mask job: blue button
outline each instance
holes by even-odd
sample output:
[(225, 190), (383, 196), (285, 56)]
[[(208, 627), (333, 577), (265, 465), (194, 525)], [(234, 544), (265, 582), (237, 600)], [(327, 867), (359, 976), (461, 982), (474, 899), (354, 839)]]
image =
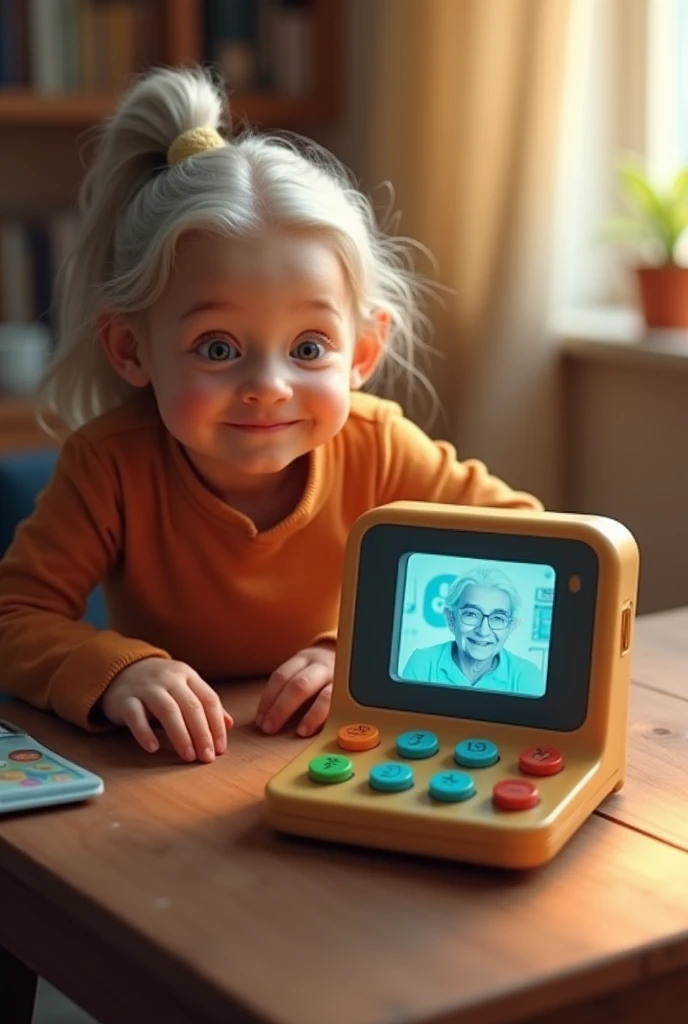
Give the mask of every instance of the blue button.
[(412, 788), (414, 781), (413, 771), (410, 766), (397, 762), (386, 762), (374, 766), (370, 771), (369, 782), (371, 788), (383, 792), (396, 792)]
[(455, 762), (461, 766), (477, 768), (490, 766), (499, 760), (499, 751), (496, 745), (490, 741), (476, 738), (462, 741), (455, 747), (454, 758)]
[(429, 793), (434, 799), (445, 802), (456, 802), (466, 800), (474, 796), (476, 790), (473, 778), (465, 772), (451, 770), (432, 775), (429, 784)]
[(418, 730), (401, 734), (396, 740), (396, 750), (399, 756), (415, 759), (427, 758), (437, 753), (439, 746), (438, 738), (433, 732)]

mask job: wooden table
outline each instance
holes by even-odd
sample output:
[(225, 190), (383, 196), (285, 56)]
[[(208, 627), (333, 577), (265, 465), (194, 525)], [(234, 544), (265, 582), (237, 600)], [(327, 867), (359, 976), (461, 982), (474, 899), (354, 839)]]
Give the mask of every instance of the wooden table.
[(44, 741), (105, 776), (107, 793), (92, 804), (6, 819), (0, 826), (1, 1020), (19, 1024), (29, 1020), (36, 970), (105, 1024), (426, 1024), (502, 1024), (522, 1020), (564, 1024), (681, 1020), (688, 994), (688, 609), (648, 617), (638, 623), (634, 660), (629, 775), (625, 790), (605, 803), (549, 866), (526, 873), (508, 873), (274, 836), (260, 819), (263, 782), (297, 750), (301, 742), (289, 737), (261, 738), (250, 725), (259, 690), (254, 686), (226, 688), (225, 701), (238, 718), (228, 754), (211, 766), (183, 766), (167, 755), (148, 758), (123, 734), (93, 737), (18, 704), (1, 709)]

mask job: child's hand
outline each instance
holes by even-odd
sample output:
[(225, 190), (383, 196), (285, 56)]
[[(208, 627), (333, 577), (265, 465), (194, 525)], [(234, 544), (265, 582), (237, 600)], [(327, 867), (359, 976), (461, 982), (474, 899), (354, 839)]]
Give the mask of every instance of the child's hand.
[(233, 719), (224, 709), (217, 694), (194, 670), (184, 663), (156, 657), (150, 657), (136, 662), (118, 673), (105, 691), (100, 705), (107, 718), (115, 724), (127, 726), (140, 745), (148, 752), (158, 751), (159, 743), (151, 727), (150, 716), (154, 717), (164, 729), (172, 745), (181, 758), (188, 761), (199, 760), (209, 762), (226, 749), (227, 729), (233, 725)]
[(324, 644), (302, 650), (273, 672), (261, 697), (255, 723), (267, 733), (275, 733), (306, 704), (310, 705), (297, 728), (298, 736), (311, 736), (325, 724), (330, 707), (335, 656), (334, 646)]

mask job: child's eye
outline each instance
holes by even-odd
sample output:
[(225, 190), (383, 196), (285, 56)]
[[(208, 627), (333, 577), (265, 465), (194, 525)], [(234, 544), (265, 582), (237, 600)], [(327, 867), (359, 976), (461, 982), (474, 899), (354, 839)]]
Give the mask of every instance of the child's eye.
[(299, 360), (308, 362), (315, 361), (321, 358), (327, 353), (328, 349), (324, 338), (320, 338), (316, 336), (310, 336), (298, 342), (292, 350), (291, 355), (295, 358)]
[(196, 352), (204, 358), (213, 362), (221, 362), (232, 361), (238, 357), (240, 353), (235, 345), (231, 342), (227, 340), (219, 338), (213, 338), (204, 341), (196, 348)]

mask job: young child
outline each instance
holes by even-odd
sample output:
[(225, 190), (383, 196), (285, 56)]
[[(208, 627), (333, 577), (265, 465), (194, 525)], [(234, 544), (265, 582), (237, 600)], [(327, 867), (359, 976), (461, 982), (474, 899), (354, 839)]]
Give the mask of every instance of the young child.
[[(302, 153), (281, 138), (219, 135), (224, 98), (205, 71), (156, 70), (135, 83), (104, 130), (81, 194), (82, 225), (62, 283), (60, 344), (44, 384), (43, 399), (71, 429), (52, 479), (0, 565), (0, 659), (3, 689), (88, 729), (126, 725), (143, 749), (157, 751), (156, 719), (182, 759), (209, 761), (224, 750), (231, 720), (210, 684), (227, 678), (268, 677), (257, 711), (257, 727), (270, 734), (296, 718), (300, 735), (311, 735), (325, 723), (330, 701), (343, 553), (348, 530), (363, 511), (398, 498), (517, 508), (539, 508), (535, 498), (511, 490), (476, 461), (459, 462), (451, 445), (433, 442), (393, 404), (359, 392), (387, 358), (409, 359), (417, 332), (416, 282), (403, 263), (399, 243), (380, 233), (370, 206), (334, 160), (314, 146)], [(112, 627), (102, 632), (81, 621), (88, 593), (102, 580)]]

